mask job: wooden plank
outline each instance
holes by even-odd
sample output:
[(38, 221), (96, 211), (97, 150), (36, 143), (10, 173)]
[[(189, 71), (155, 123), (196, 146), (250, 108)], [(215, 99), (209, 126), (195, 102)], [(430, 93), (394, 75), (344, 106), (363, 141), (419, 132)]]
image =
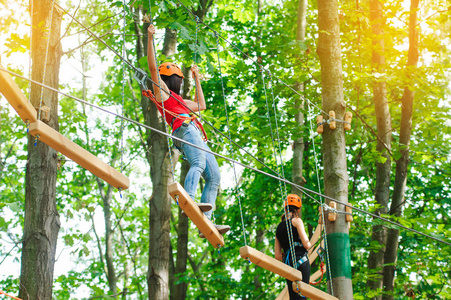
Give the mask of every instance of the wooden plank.
[[(337, 300), (339, 299), (335, 297), (330, 295), (323, 291), (303, 282), (299, 281), (297, 282), (293, 282), (293, 290), (298, 293), (300, 292), (302, 295), (314, 300)], [(298, 286), (300, 287), (300, 291), (298, 291)]]
[(311, 265), (318, 256), (318, 252), (317, 252), (320, 247), (322, 247), (324, 250), (324, 240), (322, 240), (320, 244), (320, 245), (317, 246), (313, 252), (309, 257), (309, 261)]
[(285, 287), (275, 300), (290, 300), (288, 289), (288, 288), (286, 285)]
[[(0, 70), (0, 91), (5, 97), (13, 108), (16, 110), (17, 114), (21, 117), (24, 122), (28, 122), (32, 123), (37, 121), (37, 113), (35, 109), (28, 100), (17, 85), (12, 79), (10, 75), (4, 71)], [(0, 67), (2, 67), (0, 63)]]
[(104, 180), (116, 188), (124, 190), (129, 188), (129, 178), (124, 175), (112, 167), (105, 163), (97, 157), (62, 135), (58, 132), (41, 121), (36, 121), (38, 122), (31, 123), (29, 127), (29, 131), (31, 135), (35, 136), (39, 135), (39, 140), (58, 151), (98, 177)]
[[(310, 240), (310, 242), (312, 246), (316, 244), (318, 240), (321, 235), (322, 229), (322, 225), (320, 224), (318, 224), (312, 237)], [(314, 247), (310, 248), (308, 255), (310, 256), (314, 248), (312, 248)]]
[(224, 246), (224, 238), (218, 231), (214, 225), (205, 215), (187, 193), (184, 189), (178, 182), (174, 182), (168, 186), (169, 193), (173, 199), (177, 202), (180, 207), (192, 221), (200, 231), (201, 231), (211, 244), (215, 248)]
[(302, 273), (298, 270), (291, 267), (278, 260), (248, 246), (244, 246), (240, 248), (240, 254), (243, 259), (249, 260), (253, 263), (263, 268), (279, 275), (289, 280), (294, 281), (302, 280)]

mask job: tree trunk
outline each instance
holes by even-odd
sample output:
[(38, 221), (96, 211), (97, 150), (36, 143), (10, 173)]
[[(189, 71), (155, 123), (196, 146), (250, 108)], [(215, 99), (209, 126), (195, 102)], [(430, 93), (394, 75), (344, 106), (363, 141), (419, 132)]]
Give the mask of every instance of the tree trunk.
[[(182, 211), (179, 207), (177, 233), (177, 254), (174, 274), (174, 278), (171, 278), (171, 291), (170, 296), (171, 300), (185, 299), (188, 285), (188, 283), (184, 282), (176, 284), (178, 278), (177, 274), (181, 274), (186, 271), (188, 254), (188, 246), (189, 218), (180, 216)], [(184, 66), (182, 68), (184, 79), (182, 97), (184, 99), (189, 99), (192, 86), (190, 81), (191, 77), (191, 68)], [(190, 164), (187, 160), (183, 160), (181, 167), (180, 183), (184, 186), (186, 176), (190, 168)]]
[[(346, 107), (343, 97), (343, 88), (339, 20), (337, 2), (333, 0), (318, 0), (318, 13), (319, 37), (317, 50), (321, 65), (322, 101), (323, 110), (327, 113), (331, 110), (335, 111), (336, 118), (343, 120)], [(333, 287), (333, 295), (342, 300), (353, 299), (353, 294), (351, 276), (349, 231), (344, 214), (338, 214), (336, 222), (330, 222), (326, 219), (327, 241), (331, 272), (328, 284), (330, 291)], [(346, 161), (345, 136), (343, 123), (337, 123), (337, 127), (334, 131), (325, 125), (323, 136), (323, 150), (325, 194), (344, 203), (348, 203), (348, 179)], [(344, 211), (344, 205), (337, 204), (338, 211)]]
[[(401, 124), (399, 140), (400, 146), (401, 156), (396, 162), (396, 169), (395, 182), (392, 201), (389, 214), (398, 217), (402, 215), (408, 168), (409, 152), (410, 139), (412, 126), (412, 121), (414, 94), (412, 87), (415, 84), (411, 75), (416, 67), (418, 62), (419, 54), (418, 47), (419, 33), (417, 27), (417, 12), (419, 4), (419, 0), (411, 0), (409, 27), (409, 44), (407, 68), (406, 72), (408, 81), (405, 86), (403, 95), (401, 101), (402, 107)], [(394, 281), (397, 257), (399, 233), (399, 229), (388, 229), (386, 249), (384, 260), (385, 265), (383, 272), (384, 276), (383, 283), (385, 292), (382, 299), (394, 299), (393, 291), (394, 289)]]
[[(293, 140), (293, 164), (292, 169), (293, 183), (303, 186), (305, 183), (302, 176), (303, 172), (303, 155), (305, 147), (303, 138), (302, 136)], [(304, 41), (305, 37), (306, 25), (306, 16), (307, 0), (299, 0), (298, 7), (296, 41)], [(295, 120), (298, 128), (302, 128), (304, 124), (304, 116), (303, 112), (304, 106), (304, 102), (303, 98), (299, 98), (296, 95), (295, 106)], [(295, 82), (295, 89), (301, 93), (301, 95), (304, 90), (304, 84), (300, 82)], [(296, 187), (292, 186), (291, 188), (291, 192), (302, 196), (302, 192), (297, 189)], [(298, 133), (302, 135), (302, 132)], [(303, 54), (302, 52), (299, 56)]]
[[(187, 266), (188, 251), (189, 223), (189, 219), (185, 216), (180, 215), (182, 211), (179, 207), (177, 234), (178, 232), (177, 241), (177, 257), (174, 274), (174, 282), (171, 286), (171, 300), (185, 299), (188, 285), (187, 281), (176, 284), (178, 277), (177, 275), (185, 273)], [(190, 167), (189, 162), (185, 160), (182, 162), (182, 166), (180, 180), (183, 186), (185, 179)]]
[[(24, 300), (33, 299), (52, 299), (53, 274), (58, 233), (60, 226), (60, 221), (56, 206), (57, 152), (38, 140), (36, 147), (34, 137), (28, 136), (28, 158), (26, 168), (26, 185), (25, 204), (24, 227), (21, 268), (19, 297)], [(52, 6), (52, 1), (33, 1), (33, 5), (35, 14), (32, 19), (33, 30), (32, 49), (32, 79), (58, 89), (60, 60), (62, 53), (60, 41), (60, 33), (62, 14)], [(46, 124), (59, 131), (58, 116), (58, 94), (43, 88), (42, 105), (50, 106), (50, 119)], [(39, 109), (41, 101), (41, 87), (32, 83), (30, 99), (33, 106)], [(44, 66), (47, 44), (48, 39), (49, 43), (47, 63)], [(49, 38), (47, 32), (51, 33)]]
[[(103, 194), (103, 186), (101, 180), (98, 178), (96, 178), (100, 190), (103, 203), (103, 207), (105, 227), (105, 259), (107, 270), (107, 276), (109, 289), (109, 293), (114, 295), (117, 294), (117, 277), (115, 268), (114, 263), (114, 259), (113, 252), (114, 254), (113, 243), (113, 239), (114, 233), (112, 228), (111, 215), (111, 204), (113, 189), (112, 185), (108, 185), (107, 192), (106, 194)], [(118, 296), (114, 296), (115, 300)], [(104, 255), (101, 252), (100, 255)]]
[[(375, 197), (378, 207), (375, 212), (376, 215), (386, 214), (388, 211), (388, 204), (390, 196), (391, 148), (391, 117), (388, 105), (387, 97), (386, 84), (384, 79), (375, 78), (373, 85), (373, 93), (377, 126), (377, 150), (380, 156), (385, 157), (385, 162), (378, 162), (376, 165), (376, 180)], [(375, 291), (377, 290), (382, 291), (382, 271), (384, 263), (384, 258), (387, 229), (382, 225), (374, 225), (372, 229), (372, 234), (371, 241), (378, 244), (379, 248), (370, 251), (368, 259), (368, 267), (370, 272), (370, 276), (367, 285), (369, 289)], [(376, 0), (370, 1), (370, 16), (372, 25), (373, 39), (373, 52), (372, 56), (373, 72), (381, 74), (385, 73), (385, 63), (383, 34), (384, 20), (382, 12), (382, 4)], [(382, 296), (381, 294), (372, 299), (380, 300)]]
[[(151, 178), (153, 189), (149, 202), (150, 209), (149, 220), (149, 260), (147, 278), (148, 289), (149, 289), (148, 295), (149, 299), (169, 299), (169, 272), (170, 238), (170, 207), (171, 201), (168, 192), (168, 184), (172, 182), (173, 178), (170, 157), (178, 154), (168, 147), (168, 138), (150, 130), (146, 129), (146, 141), (144, 147), (151, 170)], [(165, 132), (165, 125), (163, 120), (156, 107), (148, 98), (141, 96), (141, 105), (144, 117), (144, 124)], [(167, 31), (164, 39), (163, 54), (166, 58), (174, 54), (177, 35), (174, 31)], [(141, 50), (143, 45), (147, 45), (147, 34), (142, 35), (140, 31), (139, 18), (135, 18), (135, 28), (138, 38), (142, 38), (145, 40), (137, 41), (137, 50)], [(144, 46), (144, 51), (137, 51), (138, 61), (147, 51), (146, 46)], [(148, 24), (145, 24), (142, 32), (147, 32)]]

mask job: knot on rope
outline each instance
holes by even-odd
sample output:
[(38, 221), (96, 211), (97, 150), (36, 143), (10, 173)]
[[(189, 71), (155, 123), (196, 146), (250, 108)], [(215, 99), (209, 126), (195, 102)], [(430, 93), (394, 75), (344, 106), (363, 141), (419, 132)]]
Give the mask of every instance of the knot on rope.
[(144, 90), (143, 89), (142, 94), (150, 99), (154, 102), (156, 101), (155, 97), (152, 92), (151, 90)]
[(325, 270), (323, 269), (325, 269), (325, 265), (323, 261), (321, 261), (320, 268), (321, 272), (321, 276), (319, 280), (315, 282), (310, 282), (310, 285), (317, 285), (322, 281), (324, 274)]

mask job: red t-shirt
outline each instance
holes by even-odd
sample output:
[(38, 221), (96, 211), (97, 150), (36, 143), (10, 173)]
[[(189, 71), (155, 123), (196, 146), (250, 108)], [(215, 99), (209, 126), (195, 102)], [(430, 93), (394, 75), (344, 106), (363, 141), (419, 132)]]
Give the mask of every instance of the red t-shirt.
[(167, 112), (168, 110), (178, 115), (183, 114), (188, 114), (189, 116), (190, 111), (184, 106), (181, 103), (185, 104), (183, 98), (179, 95), (172, 91), (171, 92), (171, 96), (163, 103), (161, 103), (161, 107), (157, 106), (157, 107), (163, 117), (163, 110), (162, 108), (164, 104), (165, 114), (165, 119), (168, 124), (172, 126), (173, 132), (180, 127), (185, 119), (183, 118), (177, 118), (173, 116)]

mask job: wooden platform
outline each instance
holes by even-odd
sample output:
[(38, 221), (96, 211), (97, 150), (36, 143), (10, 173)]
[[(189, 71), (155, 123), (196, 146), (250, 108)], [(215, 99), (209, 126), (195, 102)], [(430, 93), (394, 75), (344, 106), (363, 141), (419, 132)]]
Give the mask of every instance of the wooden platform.
[(315, 299), (322, 300), (320, 299), (331, 300), (338, 300), (338, 298), (332, 296), (308, 284), (302, 282), (302, 273), (296, 269), (289, 266), (278, 260), (248, 246), (240, 247), (240, 256), (245, 259), (250, 261), (255, 264), (267, 270), (277, 274), (293, 282), (293, 286), (295, 286), (296, 282), (300, 282), (301, 291), (303, 295), (311, 299)]
[(328, 294), (325, 292), (310, 285), (303, 282), (293, 282), (292, 286), (294, 291), (297, 292), (297, 287), (300, 286), (300, 293), (310, 299), (317, 300), (338, 300), (338, 298)]
[(187, 193), (182, 186), (178, 182), (174, 182), (168, 186), (169, 193), (174, 200), (192, 221), (200, 231), (201, 231), (211, 244), (212, 246), (216, 248), (224, 246), (224, 239), (222, 235), (217, 230), (214, 225), (205, 215)]
[(106, 181), (106, 182), (119, 189), (124, 190), (129, 188), (129, 178), (124, 175), (112, 167), (105, 163), (97, 157), (62, 135), (58, 132), (41, 121), (37, 121), (29, 125), (29, 133), (34, 136), (39, 135), (39, 140), (58, 151), (98, 177)]
[(9, 74), (1, 70), (0, 71), (0, 91), (5, 97), (10, 104), (16, 111), (23, 121), (31, 123), (37, 121), (37, 113), (35, 109), (29, 101), (25, 96), (17, 85), (13, 80)]
[(250, 261), (255, 264), (263, 268), (279, 275), (289, 280), (294, 281), (302, 280), (302, 273), (296, 269), (293, 268), (278, 260), (248, 246), (240, 247), (240, 256), (245, 259)]

